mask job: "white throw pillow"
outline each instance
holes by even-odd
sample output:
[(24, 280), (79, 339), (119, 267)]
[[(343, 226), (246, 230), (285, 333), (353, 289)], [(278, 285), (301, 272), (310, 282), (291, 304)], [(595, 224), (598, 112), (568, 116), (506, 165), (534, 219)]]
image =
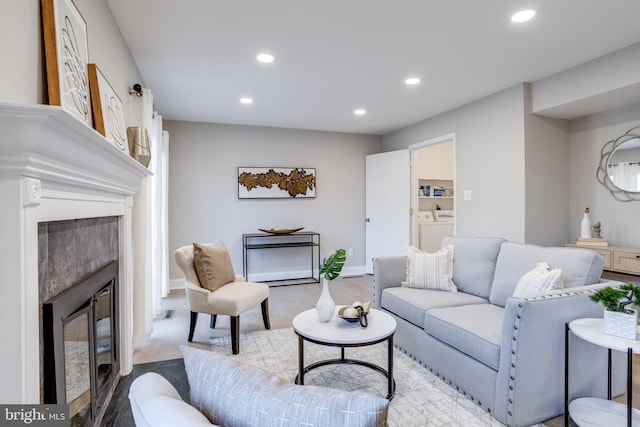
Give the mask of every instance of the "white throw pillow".
[(405, 252), (407, 262), (405, 279), (401, 284), (405, 287), (445, 291), (456, 292), (457, 288), (452, 279), (453, 271), (454, 245), (448, 245), (433, 253), (427, 253), (413, 246), (409, 246)]
[(551, 270), (546, 262), (538, 262), (535, 268), (526, 273), (520, 278), (512, 296), (515, 296), (521, 298), (531, 297), (542, 293), (549, 290), (558, 289), (562, 288), (563, 284), (561, 278), (562, 270), (558, 268)]

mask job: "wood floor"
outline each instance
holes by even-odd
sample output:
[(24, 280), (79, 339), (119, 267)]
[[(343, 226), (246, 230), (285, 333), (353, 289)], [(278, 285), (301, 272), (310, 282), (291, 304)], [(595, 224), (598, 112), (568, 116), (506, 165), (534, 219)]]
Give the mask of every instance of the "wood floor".
[[(183, 290), (175, 290), (163, 302), (163, 314), (155, 320), (151, 337), (145, 344), (134, 349), (133, 364), (137, 364), (181, 358), (180, 345), (187, 345), (208, 350), (210, 337), (230, 335), (229, 317), (219, 316), (215, 329), (209, 329), (209, 317), (200, 313), (192, 344), (187, 342), (189, 326), (189, 312)], [(271, 327), (275, 329), (291, 327), (293, 316), (314, 306), (320, 295), (321, 288), (319, 284), (295, 285), (271, 287), (269, 302)], [(330, 283), (331, 294), (337, 305), (351, 304), (356, 301), (365, 302), (373, 300), (373, 280), (371, 275), (365, 275), (337, 279)], [(240, 321), (240, 332), (264, 330), (260, 306), (242, 314)], [(640, 358), (634, 357), (634, 373), (633, 384), (634, 396), (638, 396), (640, 389)], [(545, 421), (547, 427), (564, 427), (564, 415)], [(626, 396), (624, 395), (615, 400), (626, 402)], [(167, 310), (173, 310), (169, 318), (165, 318)]]

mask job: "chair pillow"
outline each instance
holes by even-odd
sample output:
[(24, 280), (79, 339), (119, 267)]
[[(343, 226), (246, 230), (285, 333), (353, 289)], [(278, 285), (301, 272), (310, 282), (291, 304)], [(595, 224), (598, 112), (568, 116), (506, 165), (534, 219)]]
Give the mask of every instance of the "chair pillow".
[(521, 277), (516, 286), (513, 296), (521, 298), (531, 297), (542, 293), (548, 290), (563, 288), (563, 284), (561, 278), (562, 270), (558, 268), (551, 270), (546, 262), (539, 262), (534, 269), (530, 270)]
[(456, 292), (457, 288), (452, 279), (453, 271), (454, 245), (448, 245), (433, 253), (427, 253), (413, 246), (409, 246), (405, 251), (407, 262), (405, 280), (400, 284), (404, 287), (445, 291)]
[(307, 425), (324, 426), (372, 427), (387, 426), (388, 400), (359, 391), (347, 391), (317, 386), (303, 385), (295, 385), (291, 381), (269, 373), (257, 367), (217, 355), (213, 352), (185, 346), (179, 346), (184, 356), (184, 362), (190, 388), (191, 404), (215, 423), (224, 426), (258, 426), (262, 427), (299, 426)]
[(228, 283), (235, 281), (235, 275), (230, 257), (226, 247), (222, 242), (217, 242), (213, 244), (203, 244), (193, 243), (194, 253), (193, 259), (194, 265), (201, 287), (213, 291)]

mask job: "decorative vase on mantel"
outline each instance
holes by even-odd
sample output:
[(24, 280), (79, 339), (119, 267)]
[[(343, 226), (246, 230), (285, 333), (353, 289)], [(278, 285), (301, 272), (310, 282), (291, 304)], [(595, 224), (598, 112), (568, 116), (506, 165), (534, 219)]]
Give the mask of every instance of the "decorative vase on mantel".
[(318, 316), (319, 320), (323, 323), (328, 322), (333, 318), (335, 311), (335, 303), (330, 294), (329, 285), (330, 281), (323, 277), (322, 282), (322, 289), (320, 297), (316, 305), (316, 309)]
[(637, 339), (637, 328), (638, 312), (634, 309), (625, 309), (627, 310), (624, 312), (604, 310), (604, 322), (605, 334), (611, 335), (633, 340)]

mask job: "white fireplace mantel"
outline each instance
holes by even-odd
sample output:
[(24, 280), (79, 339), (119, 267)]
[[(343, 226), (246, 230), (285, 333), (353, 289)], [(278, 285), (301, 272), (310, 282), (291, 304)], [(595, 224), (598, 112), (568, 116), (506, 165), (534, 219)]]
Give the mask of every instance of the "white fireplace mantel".
[(133, 250), (132, 246), (133, 198), (144, 178), (150, 175), (149, 170), (110, 143), (98, 133), (60, 107), (43, 105), (21, 105), (0, 103), (0, 323), (3, 329), (3, 345), (0, 354), (0, 402), (7, 404), (15, 403), (34, 404), (40, 402), (40, 341), (38, 283), (38, 222), (109, 216), (120, 217), (120, 338), (120, 372), (125, 375), (131, 371), (133, 350), (132, 338), (133, 310)]

